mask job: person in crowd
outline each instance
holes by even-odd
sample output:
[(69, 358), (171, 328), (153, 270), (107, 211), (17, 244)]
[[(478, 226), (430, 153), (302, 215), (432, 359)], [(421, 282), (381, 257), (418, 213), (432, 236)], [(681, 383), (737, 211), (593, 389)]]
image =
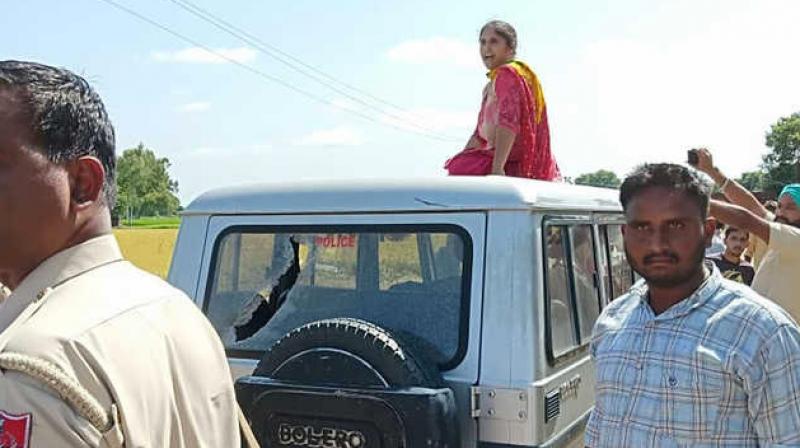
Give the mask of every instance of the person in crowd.
[(537, 76), (528, 65), (516, 59), (517, 35), (513, 27), (506, 22), (495, 20), (485, 24), (480, 31), (479, 37), (481, 58), (488, 71), (487, 76), (489, 80), (484, 89), (477, 126), (464, 149), (446, 162), (445, 167), (451, 175), (503, 175), (552, 181), (561, 179), (559, 168), (551, 151), (547, 109), (542, 88)]
[(766, 250), (759, 262), (751, 287), (760, 294), (774, 301), (789, 312), (796, 320), (800, 321), (800, 241), (800, 184), (790, 184), (785, 186), (779, 195), (775, 215), (771, 214), (754, 195), (734, 180), (726, 176), (714, 165), (711, 153), (705, 147), (697, 150), (697, 168), (708, 175), (713, 179), (730, 202), (712, 200), (710, 206), (711, 213), (725, 223), (746, 231), (763, 241)]
[(725, 250), (717, 256), (713, 257), (708, 257), (717, 267), (724, 278), (748, 285), (751, 285), (755, 272), (753, 267), (750, 263), (743, 259), (743, 254), (749, 242), (749, 233), (745, 231), (729, 226), (724, 230), (724, 240)]
[(647, 164), (634, 171), (621, 185), (620, 198), (625, 214), (624, 245), (630, 265), (644, 279), (606, 307), (596, 322), (589, 351), (595, 365), (596, 401), (587, 426), (585, 444), (589, 447), (720, 447), (797, 446), (800, 442), (800, 388), (794, 386), (800, 383), (800, 328), (782, 308), (741, 284), (724, 279), (713, 263), (704, 260), (704, 251), (714, 231), (714, 221), (708, 217), (710, 189), (695, 170), (675, 164)]
[(115, 203), (115, 133), (101, 98), (82, 77), (64, 69), (31, 62), (0, 61), (0, 217), (0, 272), (12, 292), (0, 306), (0, 436), (2, 447), (238, 447), (240, 443), (235, 396), (223, 346), (212, 326), (188, 297), (157, 277), (141, 271), (124, 259), (111, 230), (110, 212)]
[(712, 237), (711, 243), (708, 248), (706, 248), (705, 254), (707, 258), (711, 258), (720, 256), (725, 250), (725, 245), (723, 233), (725, 226), (722, 222), (717, 221), (715, 231)]

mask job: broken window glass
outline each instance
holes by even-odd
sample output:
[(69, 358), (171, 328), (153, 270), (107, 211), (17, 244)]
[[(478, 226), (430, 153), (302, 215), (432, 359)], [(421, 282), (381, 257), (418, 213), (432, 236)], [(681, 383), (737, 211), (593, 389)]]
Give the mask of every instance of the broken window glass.
[(427, 348), (437, 362), (444, 363), (453, 358), (458, 351), (460, 340), (460, 319), (465, 311), (469, 283), (465, 260), (467, 240), (462, 233), (412, 231), (384, 233), (378, 228), (372, 232), (333, 232), (322, 227), (319, 233), (283, 233), (231, 232), (222, 237), (216, 250), (212, 286), (207, 301), (207, 314), (222, 338), (226, 348), (249, 353), (256, 357), (288, 332), (307, 323), (322, 319), (342, 317), (358, 318), (374, 323)]

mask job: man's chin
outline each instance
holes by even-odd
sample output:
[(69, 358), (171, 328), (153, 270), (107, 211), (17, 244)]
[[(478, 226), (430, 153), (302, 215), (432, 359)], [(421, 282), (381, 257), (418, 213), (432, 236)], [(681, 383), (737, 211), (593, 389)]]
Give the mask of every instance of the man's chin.
[(686, 279), (678, 272), (671, 270), (654, 269), (652, 268), (641, 270), (637, 268), (637, 273), (651, 285), (662, 288), (676, 286)]
[(675, 276), (651, 275), (643, 275), (643, 277), (649, 286), (663, 289), (675, 287), (680, 285), (687, 281), (686, 279), (681, 277)]

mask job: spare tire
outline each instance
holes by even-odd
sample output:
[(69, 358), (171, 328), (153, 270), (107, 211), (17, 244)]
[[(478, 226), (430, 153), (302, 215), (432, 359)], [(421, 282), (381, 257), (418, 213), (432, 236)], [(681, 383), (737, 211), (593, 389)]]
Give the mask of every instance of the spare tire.
[(308, 385), (381, 388), (423, 387), (434, 388), (441, 387), (443, 380), (435, 364), (426, 360), (423, 353), (412, 346), (412, 341), (408, 338), (401, 341), (386, 330), (366, 321), (349, 318), (336, 318), (313, 322), (293, 330), (275, 343), (266, 353), (255, 369), (254, 375), (267, 377), (286, 382)]

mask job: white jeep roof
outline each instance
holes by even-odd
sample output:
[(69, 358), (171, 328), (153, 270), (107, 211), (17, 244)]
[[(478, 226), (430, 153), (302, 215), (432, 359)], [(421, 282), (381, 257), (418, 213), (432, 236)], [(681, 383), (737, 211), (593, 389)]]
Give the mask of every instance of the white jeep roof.
[(476, 177), (459, 176), (420, 179), (309, 181), (255, 184), (211, 190), (198, 197), (184, 211), (184, 215), (279, 214), (393, 212), (438, 212), (480, 210), (503, 210), (548, 209), (583, 211), (621, 211), (617, 190), (580, 186), (557, 182), (549, 182), (500, 176)]

